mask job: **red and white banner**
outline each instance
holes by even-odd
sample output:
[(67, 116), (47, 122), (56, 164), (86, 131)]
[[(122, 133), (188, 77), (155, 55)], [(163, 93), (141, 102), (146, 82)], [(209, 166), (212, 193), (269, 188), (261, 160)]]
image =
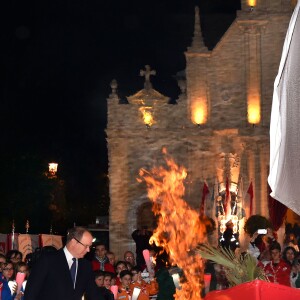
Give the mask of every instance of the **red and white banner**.
[(42, 234), (40, 235), (41, 239), (41, 245), (42, 247), (47, 246), (51, 246), (56, 248), (57, 250), (63, 247), (62, 238), (62, 236), (58, 235), (52, 235)]
[(0, 234), (0, 253), (4, 253), (3, 254), (7, 253), (8, 247), (8, 245), (7, 234)]
[(35, 251), (35, 249), (39, 247), (39, 237), (38, 235), (20, 234), (19, 233), (18, 240), (18, 249), (23, 255), (24, 260), (26, 256), (26, 255)]
[(62, 248), (63, 246), (62, 240), (62, 236), (58, 235), (52, 235), (42, 234), (40, 235), (12, 233), (8, 234), (0, 234), (0, 252), (5, 254), (10, 250), (19, 250), (23, 255), (24, 260), (26, 255), (35, 251), (37, 248), (47, 246), (52, 246), (58, 249)]
[(229, 181), (227, 177), (226, 181), (226, 185), (225, 198), (224, 207), (226, 217), (227, 216), (231, 215), (231, 196), (229, 186)]
[(205, 201), (208, 194), (209, 194), (209, 190), (208, 186), (206, 182), (204, 182), (202, 193), (202, 197), (200, 207), (200, 216), (203, 216), (205, 213), (205, 202), (207, 201)]
[(246, 193), (245, 201), (246, 203), (245, 207), (249, 207), (248, 215), (246, 211), (246, 217), (248, 218), (253, 215), (254, 210), (253, 203), (254, 193), (252, 180), (249, 185), (248, 189)]
[(19, 250), (23, 255), (23, 258), (25, 258), (27, 254), (32, 253), (33, 251), (31, 238), (29, 234), (20, 234), (18, 238)]

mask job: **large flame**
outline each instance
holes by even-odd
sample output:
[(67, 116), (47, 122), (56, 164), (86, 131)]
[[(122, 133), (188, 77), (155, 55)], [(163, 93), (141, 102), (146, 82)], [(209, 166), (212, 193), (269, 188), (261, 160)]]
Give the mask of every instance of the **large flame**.
[[(181, 282), (181, 290), (176, 289), (175, 299), (188, 300), (195, 300), (201, 299), (201, 290), (203, 282), (202, 258), (193, 252), (199, 243), (203, 243), (205, 238), (205, 225), (200, 221), (198, 212), (192, 209), (183, 199), (185, 188), (183, 182), (187, 175), (186, 169), (177, 165), (167, 154), (165, 158), (167, 169), (162, 166), (153, 168), (150, 172), (143, 169), (140, 170), (140, 176), (146, 182), (148, 189), (148, 196), (153, 203), (153, 210), (155, 214), (159, 216), (158, 225), (150, 241), (154, 241), (157, 246), (161, 246), (169, 253), (171, 265), (176, 265), (183, 270), (186, 280), (185, 282)], [(166, 154), (166, 149), (162, 150)]]

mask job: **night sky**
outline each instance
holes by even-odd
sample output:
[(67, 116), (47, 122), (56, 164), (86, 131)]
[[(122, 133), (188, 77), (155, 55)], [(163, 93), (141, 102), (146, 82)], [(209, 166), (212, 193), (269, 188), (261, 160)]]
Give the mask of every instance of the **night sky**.
[(65, 191), (68, 214), (63, 223), (66, 227), (75, 222), (82, 225), (94, 222), (96, 215), (106, 215), (108, 211), (107, 153), (105, 137), (106, 117), (106, 99), (110, 92), (110, 83), (113, 78), (118, 80), (120, 97), (124, 98), (143, 88), (143, 79), (139, 75), (139, 70), (148, 64), (158, 72), (152, 80), (154, 88), (175, 100), (179, 91), (173, 75), (185, 68), (184, 52), (191, 43), (193, 33), (195, 4), (200, 6), (202, 28), (206, 45), (212, 49), (234, 19), (241, 2), (237, 0), (213, 0), (187, 1), (155, 0), (147, 1), (127, 0), (59, 0), (27, 1), (14, 0), (1, 3), (3, 24), (1, 30), (1, 106), (0, 111), (1, 131), (1, 144), (0, 199), (1, 203), (0, 218), (0, 232), (7, 232), (10, 228), (11, 220), (15, 218), (16, 230), (23, 233), (26, 219), (30, 220), (32, 233), (45, 232), (49, 231), (51, 219), (48, 212), (49, 192), (54, 185), (44, 175), (49, 161), (59, 162), (59, 178), (65, 179)]

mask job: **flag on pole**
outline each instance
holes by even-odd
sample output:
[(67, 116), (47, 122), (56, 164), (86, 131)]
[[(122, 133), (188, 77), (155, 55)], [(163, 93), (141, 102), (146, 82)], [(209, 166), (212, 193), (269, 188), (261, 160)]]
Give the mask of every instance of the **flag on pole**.
[(244, 192), (243, 179), (241, 175), (239, 182), (237, 196), (238, 201), (240, 204), (241, 208), (244, 208)]
[(10, 250), (18, 250), (19, 246), (18, 245), (18, 239), (19, 233), (16, 233), (14, 232), (7, 235), (7, 248), (8, 252)]
[(62, 238), (62, 236), (58, 235), (53, 235), (41, 234), (41, 241), (42, 247), (47, 246), (51, 246), (57, 248), (55, 249), (59, 249), (63, 247)]
[(226, 182), (225, 200), (224, 207), (225, 215), (227, 215), (231, 214), (231, 200), (229, 186), (229, 181), (227, 177)]
[(22, 253), (24, 258), (26, 257), (26, 255), (33, 252), (32, 241), (31, 236), (28, 234), (19, 234), (18, 238), (18, 242), (19, 248), (18, 250)]
[(211, 200), (212, 206), (211, 215), (212, 219), (216, 219), (217, 212), (216, 201), (217, 203), (216, 198), (216, 197), (218, 194), (218, 183), (216, 179), (213, 187), (213, 190), (211, 196)]
[(7, 234), (0, 234), (0, 252), (3, 253), (7, 253), (8, 249), (7, 236)]
[(207, 184), (206, 181), (204, 181), (202, 193), (202, 196), (200, 208), (200, 216), (203, 216), (204, 215), (205, 207), (205, 201), (206, 197), (209, 193), (209, 189)]
[(253, 185), (252, 181), (251, 181), (247, 191), (247, 193), (249, 196), (249, 218), (253, 213), (253, 198), (254, 196)]

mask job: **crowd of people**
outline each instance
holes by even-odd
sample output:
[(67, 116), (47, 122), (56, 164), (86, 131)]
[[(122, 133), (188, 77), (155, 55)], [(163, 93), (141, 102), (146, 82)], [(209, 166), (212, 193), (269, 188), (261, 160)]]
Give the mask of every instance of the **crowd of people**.
[(260, 234), (256, 232), (252, 235), (249, 245), (248, 252), (256, 258), (257, 258), (259, 266), (264, 270), (270, 282), (278, 283), (283, 285), (300, 288), (300, 261), (298, 240), (294, 233), (287, 233), (282, 247), (277, 241), (271, 229), (268, 227), (266, 234)]
[[(0, 300), (20, 300), (51, 299), (82, 299), (82, 295), (87, 295), (87, 299), (121, 300), (130, 300), (135, 290), (139, 291), (138, 300), (148, 300), (152, 299), (163, 300), (172, 300), (175, 292), (175, 286), (169, 268), (160, 263), (156, 263), (157, 253), (154, 249), (150, 249), (151, 268), (147, 267), (144, 260), (140, 257), (137, 263), (137, 255), (131, 251), (125, 251), (123, 257), (117, 259), (115, 253), (107, 250), (107, 245), (100, 243), (93, 245), (93, 236), (85, 229), (77, 226), (69, 231), (65, 248), (58, 250), (52, 249), (39, 257), (31, 269), (26, 260), (18, 250), (12, 250), (5, 254), (0, 254)], [(269, 227), (264, 235), (256, 232), (252, 235), (247, 252), (257, 259), (257, 263), (264, 271), (269, 281), (291, 287), (300, 288), (300, 265), (299, 246), (300, 240), (292, 233), (287, 234), (282, 248), (275, 236)], [(205, 268), (205, 272), (212, 273), (212, 279), (209, 290), (218, 290), (228, 288), (223, 266), (214, 263), (208, 262)], [(16, 282), (16, 276), (17, 272), (25, 273), (25, 279), (20, 287)], [(74, 266), (74, 274), (71, 273)], [(116, 287), (115, 291), (112, 287)]]

